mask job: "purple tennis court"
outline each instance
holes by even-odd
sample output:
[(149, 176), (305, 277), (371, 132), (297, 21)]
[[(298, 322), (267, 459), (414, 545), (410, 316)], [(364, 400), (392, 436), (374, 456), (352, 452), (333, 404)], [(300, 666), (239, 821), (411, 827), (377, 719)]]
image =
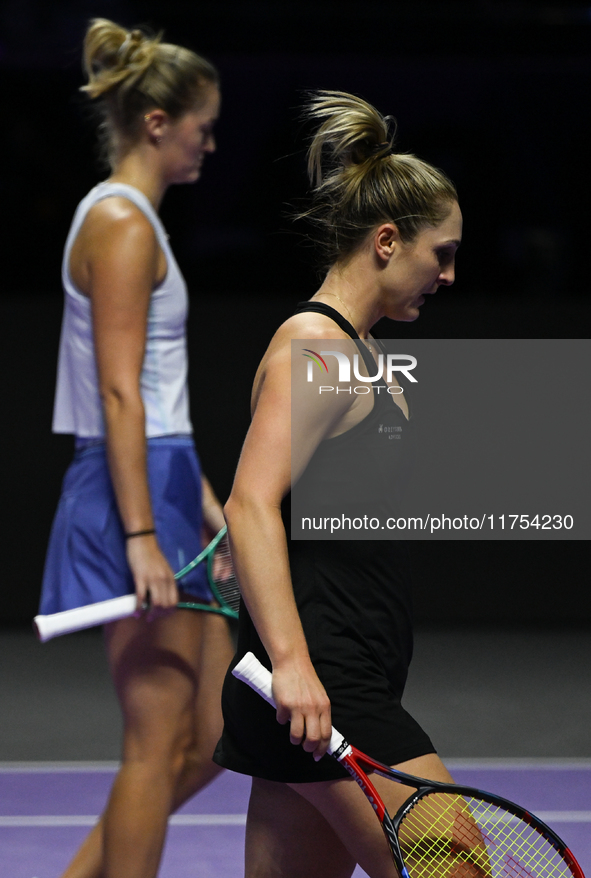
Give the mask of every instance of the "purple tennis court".
[[(115, 763), (12, 763), (0, 766), (0, 847), (2, 851), (2, 874), (14, 878), (58, 878), (103, 806), (115, 772)], [(571, 848), (585, 873), (591, 876), (591, 760), (449, 760), (449, 764), (456, 781), (497, 792), (524, 805), (553, 827)], [(245, 816), (250, 780), (227, 771), (172, 818), (165, 855), (160, 873), (161, 878), (241, 878), (243, 871), (243, 848)], [(355, 873), (356, 878), (366, 874), (359, 869)]]

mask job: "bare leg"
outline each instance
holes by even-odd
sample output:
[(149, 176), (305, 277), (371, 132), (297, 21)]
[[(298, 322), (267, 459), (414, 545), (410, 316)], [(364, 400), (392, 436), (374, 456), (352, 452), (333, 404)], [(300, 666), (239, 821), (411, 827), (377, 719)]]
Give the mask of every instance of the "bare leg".
[(211, 614), (180, 611), (153, 623), (129, 619), (109, 627), (106, 636), (109, 658), (124, 716), (125, 726), (123, 765), (117, 776), (105, 814), (88, 836), (64, 874), (64, 878), (148, 877), (156, 874), (165, 835), (168, 815), (214, 778), (220, 770), (210, 759), (222, 729), (220, 693), (224, 675), (233, 653), (227, 625), (223, 619)]
[[(221, 706), (221, 691), (225, 675), (234, 654), (234, 647), (231, 640), (227, 621), (218, 615), (207, 613), (200, 613), (202, 620), (202, 639), (199, 666), (199, 676), (194, 708), (193, 739), (191, 746), (186, 752), (183, 768), (175, 790), (172, 811), (174, 811), (197, 792), (211, 782), (222, 769), (211, 760), (223, 728), (223, 720)], [(193, 614), (192, 611), (178, 611)]]
[[(353, 780), (346, 779), (337, 781), (314, 784), (292, 784), (292, 788), (314, 805), (330, 824), (356, 861), (373, 878), (396, 878), (397, 874), (389, 849), (381, 828), (365, 796)], [(430, 754), (395, 766), (401, 770), (418, 776), (440, 781), (454, 782), (449, 773), (437, 755)], [(383, 800), (389, 813), (393, 815), (412, 793), (413, 789), (387, 780), (372, 773), (372, 781)]]
[(245, 856), (246, 862), (245, 878), (332, 878), (350, 878), (355, 868), (355, 862), (329, 824), (317, 810), (287, 785), (254, 778), (248, 810)]
[[(247, 824), (246, 847), (246, 878), (300, 878), (304, 875), (311, 878), (349, 878), (358, 862), (372, 878), (397, 878), (397, 873), (388, 847), (379, 824), (365, 796), (352, 779), (306, 784), (279, 784), (254, 778)], [(395, 766), (409, 773), (437, 780), (451, 781), (451, 777), (437, 756), (432, 754)], [(372, 774), (372, 779), (386, 803), (389, 813), (394, 814), (411, 793), (411, 789)]]

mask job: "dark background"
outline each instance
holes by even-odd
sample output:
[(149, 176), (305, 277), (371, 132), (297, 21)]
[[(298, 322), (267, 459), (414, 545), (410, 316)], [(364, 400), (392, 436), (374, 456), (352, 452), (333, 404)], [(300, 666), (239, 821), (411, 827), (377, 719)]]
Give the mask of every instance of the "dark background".
[[(4, 625), (27, 625), (36, 608), (46, 542), (72, 440), (49, 433), (61, 308), (60, 273), (61, 251), (75, 204), (103, 174), (98, 166), (92, 122), (81, 96), (80, 47), (87, 19), (106, 16), (127, 26), (145, 23), (214, 60), (222, 76), (223, 100), (216, 154), (207, 160), (202, 182), (169, 192), (161, 213), (191, 292), (190, 336), (192, 412), (202, 462), (222, 499), (227, 496), (249, 416), (249, 389), (256, 366), (275, 327), (290, 313), (294, 303), (313, 294), (319, 281), (312, 248), (286, 215), (306, 194), (304, 163), (307, 130), (298, 117), (305, 89), (336, 88), (359, 94), (398, 120), (398, 146), (442, 167), (456, 181), (466, 224), (456, 284), (427, 303), (418, 324), (379, 324), (378, 335), (403, 338), (588, 337), (591, 318), (589, 287), (589, 119), (591, 14), (584, 3), (467, 0), (451, 2), (275, 3), (154, 2), (9, 0), (0, 7), (0, 66), (4, 123), (0, 180), (4, 222), (1, 294), (3, 402), (2, 539), (5, 594), (0, 620)], [(525, 542), (517, 543), (458, 542), (414, 543), (417, 619), (421, 624), (588, 625), (591, 619), (586, 545), (572, 542)], [(560, 434), (560, 399), (548, 400), (548, 421)], [(568, 510), (519, 509), (506, 511), (533, 514)], [(206, 371), (214, 365), (219, 378), (208, 380)]]

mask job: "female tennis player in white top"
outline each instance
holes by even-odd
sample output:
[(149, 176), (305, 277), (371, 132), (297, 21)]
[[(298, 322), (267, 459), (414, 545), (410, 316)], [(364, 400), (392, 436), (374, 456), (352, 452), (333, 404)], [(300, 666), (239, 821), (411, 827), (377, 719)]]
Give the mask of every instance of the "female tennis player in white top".
[[(224, 523), (221, 507), (206, 480), (201, 478), (191, 438), (186, 381), (186, 290), (156, 212), (169, 185), (197, 181), (205, 158), (215, 149), (213, 129), (220, 107), (218, 76), (208, 61), (183, 48), (163, 43), (139, 30), (128, 31), (105, 19), (91, 21), (85, 40), (86, 93), (99, 107), (111, 174), (80, 205), (67, 243), (64, 264), (65, 304), (53, 430), (76, 435), (77, 455), (66, 477), (48, 555), (41, 612), (53, 612), (135, 590), (139, 606), (149, 596), (150, 614), (114, 622), (105, 628), (108, 657), (124, 719), (123, 761), (104, 813), (63, 875), (70, 878), (151, 878), (157, 874), (169, 814), (221, 770), (210, 759), (221, 728), (219, 700), (223, 675), (233, 652), (226, 621), (214, 614), (172, 610), (180, 597), (172, 570), (199, 552), (201, 511), (205, 535), (213, 535)], [(198, 579), (180, 587), (190, 596), (207, 599), (206, 585)]]

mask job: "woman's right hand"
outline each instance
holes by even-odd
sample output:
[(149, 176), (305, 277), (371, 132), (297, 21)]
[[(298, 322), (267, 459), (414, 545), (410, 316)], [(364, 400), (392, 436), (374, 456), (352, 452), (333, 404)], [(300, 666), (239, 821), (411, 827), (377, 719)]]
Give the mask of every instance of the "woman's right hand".
[(148, 620), (167, 613), (174, 609), (178, 602), (178, 591), (173, 571), (161, 551), (154, 534), (147, 534), (129, 539), (126, 546), (127, 558), (134, 580), (137, 599), (137, 613), (141, 612), (144, 605), (149, 602)]
[(277, 709), (277, 721), (282, 724), (290, 721), (290, 740), (293, 745), (302, 744), (304, 751), (312, 753), (316, 762), (324, 756), (330, 742), (332, 729), (330, 701), (323, 686), (318, 677), (310, 660), (306, 658), (273, 666), (273, 694)]

